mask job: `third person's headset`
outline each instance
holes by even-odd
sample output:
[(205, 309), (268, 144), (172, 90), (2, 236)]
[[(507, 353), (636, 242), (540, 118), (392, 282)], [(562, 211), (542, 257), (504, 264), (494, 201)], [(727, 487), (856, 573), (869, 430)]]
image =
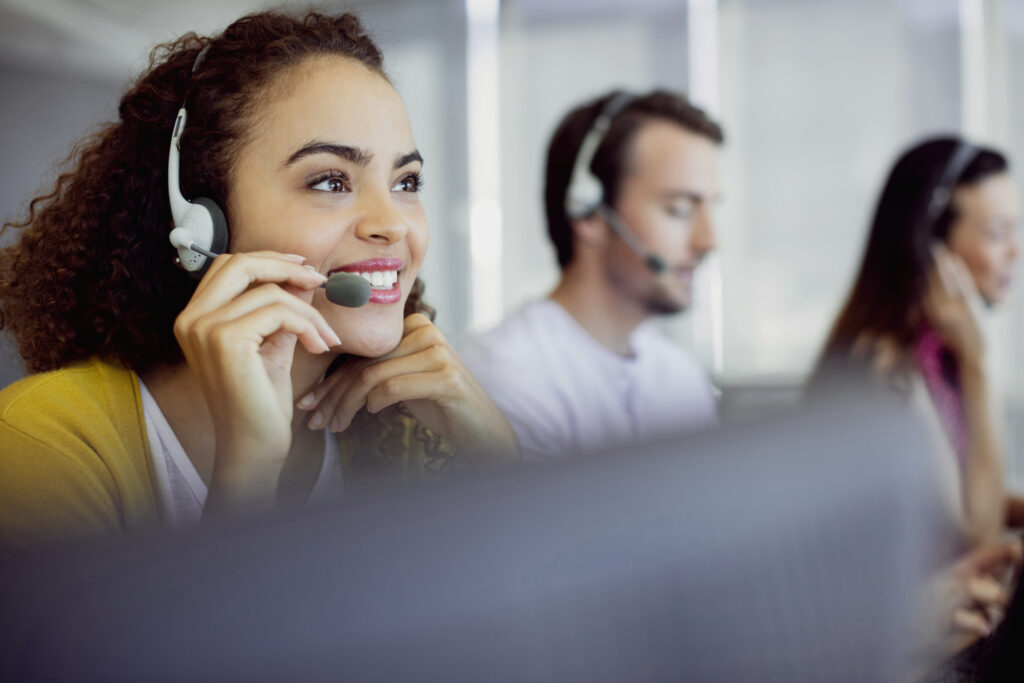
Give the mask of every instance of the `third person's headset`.
[(596, 153), (618, 115), (637, 99), (629, 93), (620, 92), (613, 95), (604, 105), (585, 136), (577, 152), (565, 198), (565, 210), (569, 220), (581, 220), (596, 214), (600, 215), (631, 250), (643, 258), (648, 268), (655, 273), (661, 273), (667, 270), (668, 266), (664, 258), (650, 251), (630, 228), (616, 210), (610, 206), (606, 200), (602, 183), (590, 168)]

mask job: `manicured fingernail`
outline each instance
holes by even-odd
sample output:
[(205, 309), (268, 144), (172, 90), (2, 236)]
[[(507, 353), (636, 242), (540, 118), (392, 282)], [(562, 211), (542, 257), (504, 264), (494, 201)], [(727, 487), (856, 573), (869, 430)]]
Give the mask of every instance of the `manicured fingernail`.
[(306, 257), (296, 254), (284, 254), (284, 257), (294, 261), (298, 263), (302, 263), (306, 261)]
[(305, 410), (309, 408), (314, 404), (315, 400), (315, 394), (311, 392), (307, 394), (300, 399), (296, 405), (296, 407), (300, 409)]
[(307, 264), (306, 263), (303, 267), (311, 272), (316, 274), (321, 282), (327, 282), (327, 276), (320, 273), (314, 266)]
[(316, 411), (310, 420), (308, 424), (309, 428), (314, 430), (322, 428), (324, 423), (324, 418), (322, 414)]
[(340, 338), (337, 334), (333, 329), (328, 328), (330, 332), (330, 338), (332, 341), (332, 346), (339, 346), (343, 344)]

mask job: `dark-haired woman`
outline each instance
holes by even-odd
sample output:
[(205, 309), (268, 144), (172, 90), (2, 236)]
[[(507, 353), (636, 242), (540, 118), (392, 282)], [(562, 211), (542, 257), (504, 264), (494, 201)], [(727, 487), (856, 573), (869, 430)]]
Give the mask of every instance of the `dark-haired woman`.
[[(993, 149), (976, 147), (956, 138), (936, 138), (920, 143), (902, 154), (890, 173), (877, 206), (861, 267), (847, 300), (832, 329), (811, 385), (818, 388), (868, 376), (907, 395), (936, 435), (935, 473), (942, 489), (950, 529), (951, 547), (939, 552), (957, 567), (939, 576), (943, 605), (952, 606), (949, 624), (969, 633), (984, 634), (990, 630), (993, 610), (1006, 596), (990, 575), (991, 565), (1004, 571), (1008, 552), (1019, 560), (1019, 552), (997, 544), (1006, 518), (1002, 455), (982, 333), (978, 317), (982, 308), (1000, 303), (1007, 294), (1018, 253), (1016, 229), (1020, 216), (1019, 199), (1004, 156)], [(999, 563), (979, 562), (977, 557), (1000, 557)]]
[[(281, 499), (305, 500), (337, 485), (340, 461), (400, 466), (410, 471), (453, 468), (457, 457), (516, 458), (519, 449), (512, 430), (423, 311), (417, 274), (427, 248), (427, 227), (419, 195), (422, 166), (403, 103), (383, 72), (380, 53), (354, 16), (298, 15), (265, 12), (242, 18), (211, 39), (188, 35), (156, 52), (151, 67), (120, 101), (119, 119), (79, 147), (77, 161), (50, 193), (33, 201), (19, 242), (0, 252), (0, 311), (32, 375), (0, 392), (0, 535), (8, 544), (55, 536), (191, 524), (215, 512), (271, 508)], [(180, 183), (183, 196), (214, 198), (227, 218), (229, 245), (198, 282), (178, 266), (168, 236), (174, 225), (168, 199), (168, 150), (179, 107), (188, 111), (180, 142)], [(354, 423), (327, 425), (301, 411), (329, 367), (344, 375)], [(369, 304), (356, 308), (334, 305), (319, 286), (338, 270), (364, 274), (374, 282)]]

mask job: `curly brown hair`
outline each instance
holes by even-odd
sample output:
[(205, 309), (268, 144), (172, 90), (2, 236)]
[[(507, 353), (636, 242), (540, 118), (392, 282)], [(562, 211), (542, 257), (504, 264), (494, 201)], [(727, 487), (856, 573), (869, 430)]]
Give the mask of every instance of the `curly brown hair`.
[[(81, 141), (68, 157), (52, 191), (32, 199), (25, 218), (2, 227), (24, 229), (17, 243), (0, 251), (0, 326), (13, 335), (28, 371), (52, 370), (95, 355), (117, 361), (140, 374), (160, 363), (177, 363), (184, 359), (173, 333), (173, 322), (192, 296), (197, 283), (176, 264), (167, 236), (173, 226), (167, 194), (167, 153), (177, 110), (186, 102), (190, 117), (181, 142), (182, 192), (187, 197), (210, 197), (226, 208), (230, 170), (249, 130), (261, 93), (281, 71), (317, 55), (339, 55), (356, 60), (384, 76), (381, 52), (353, 14), (331, 16), (313, 12), (298, 16), (271, 10), (244, 16), (213, 38), (189, 33), (151, 51), (149, 67), (121, 99), (118, 119)], [(422, 302), (423, 284), (417, 280), (406, 304), (406, 313), (433, 311)], [(197, 55), (209, 49), (196, 66)]]

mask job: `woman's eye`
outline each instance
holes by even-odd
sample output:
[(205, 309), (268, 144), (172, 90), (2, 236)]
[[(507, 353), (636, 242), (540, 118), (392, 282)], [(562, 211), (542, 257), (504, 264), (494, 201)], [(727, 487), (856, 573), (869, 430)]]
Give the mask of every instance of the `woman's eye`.
[(333, 173), (330, 173), (315, 177), (308, 183), (311, 190), (322, 192), (345, 192), (349, 191), (348, 178), (341, 174)]
[(421, 176), (417, 173), (413, 173), (404, 177), (395, 184), (391, 189), (391, 191), (404, 192), (417, 192), (422, 189), (423, 183)]
[(1014, 229), (1012, 225), (1002, 221), (991, 221), (984, 225), (984, 229), (983, 233), (987, 239), (994, 241), (1003, 241), (1009, 237)]

